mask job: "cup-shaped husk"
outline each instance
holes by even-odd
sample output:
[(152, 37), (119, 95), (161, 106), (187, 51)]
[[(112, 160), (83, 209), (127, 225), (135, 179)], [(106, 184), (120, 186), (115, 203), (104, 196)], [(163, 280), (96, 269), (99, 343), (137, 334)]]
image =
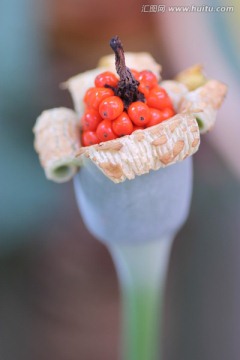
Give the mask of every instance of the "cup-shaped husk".
[(192, 159), (188, 158), (183, 161), (157, 171), (152, 171), (148, 174), (137, 177), (132, 181), (127, 180), (117, 185), (110, 180), (89, 160), (85, 159), (82, 167), (79, 173), (74, 177), (74, 184), (76, 196), (79, 208), (85, 223), (90, 232), (100, 240), (108, 244), (119, 243), (130, 243), (134, 244), (157, 240), (168, 237), (171, 239), (184, 223), (188, 215), (191, 198), (192, 186)]

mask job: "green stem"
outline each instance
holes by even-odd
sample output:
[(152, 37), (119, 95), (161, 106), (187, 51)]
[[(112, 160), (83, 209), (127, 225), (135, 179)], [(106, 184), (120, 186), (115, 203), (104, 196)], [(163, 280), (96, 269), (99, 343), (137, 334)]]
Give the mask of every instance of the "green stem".
[(160, 360), (160, 326), (166, 270), (168, 262), (172, 239), (161, 239), (163, 240), (137, 245), (118, 245), (110, 249), (118, 272), (121, 286), (123, 307), (122, 305), (123, 314), (123, 334), (122, 338), (123, 344), (122, 351), (123, 349), (122, 360)]
[(153, 360), (157, 359), (159, 348), (158, 344), (159, 340), (159, 304), (158, 300), (159, 294), (156, 290), (150, 289), (139, 289), (123, 289), (123, 314), (124, 318), (123, 323), (123, 340), (124, 344), (123, 348), (124, 354), (123, 359), (130, 360)]

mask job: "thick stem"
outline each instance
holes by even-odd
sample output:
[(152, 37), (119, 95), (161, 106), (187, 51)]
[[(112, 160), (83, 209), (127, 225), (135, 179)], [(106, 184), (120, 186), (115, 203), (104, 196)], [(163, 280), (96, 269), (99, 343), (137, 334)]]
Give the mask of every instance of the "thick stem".
[(161, 239), (163, 240), (137, 245), (118, 245), (111, 248), (111, 252), (117, 269), (121, 286), (122, 298), (123, 304), (122, 308), (123, 312), (123, 349), (122, 360), (160, 360), (160, 324), (162, 309), (165, 279), (172, 239)]
[(131, 72), (126, 66), (124, 52), (122, 44), (120, 39), (117, 35), (110, 40), (110, 45), (115, 54), (115, 62), (116, 70), (120, 78), (120, 81), (125, 81), (131, 83), (138, 83), (135, 79)]
[(115, 62), (116, 70), (120, 78), (120, 80), (116, 89), (114, 89), (116, 95), (122, 99), (124, 104), (125, 110), (127, 110), (129, 106), (132, 102), (139, 101), (145, 101), (144, 96), (138, 89), (139, 83), (134, 77), (130, 70), (125, 63), (125, 59), (123, 47), (120, 39), (117, 35), (110, 40), (110, 45), (115, 54)]

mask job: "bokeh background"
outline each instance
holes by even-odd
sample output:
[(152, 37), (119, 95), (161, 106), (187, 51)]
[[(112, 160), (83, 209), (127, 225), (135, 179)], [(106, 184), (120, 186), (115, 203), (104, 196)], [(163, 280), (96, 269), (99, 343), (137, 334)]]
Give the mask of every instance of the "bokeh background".
[[(189, 12), (141, 13), (142, 5), (156, 4), (147, 0), (118, 1), (56, 0), (0, 0), (0, 157), (2, 166), (0, 172), (0, 360), (78, 360), (112, 360), (118, 358), (118, 343), (120, 320), (119, 293), (115, 271), (107, 250), (87, 232), (78, 212), (71, 183), (57, 185), (46, 180), (33, 149), (32, 126), (43, 109), (61, 106), (72, 106), (69, 94), (59, 89), (59, 84), (79, 72), (95, 67), (99, 58), (110, 52), (108, 43), (112, 36), (118, 34), (129, 51), (149, 51), (163, 65), (165, 78), (172, 77), (180, 70), (194, 63), (202, 62), (211, 75), (229, 84), (229, 95), (219, 115), (218, 124), (213, 133), (203, 138), (200, 150), (194, 157), (194, 190), (190, 217), (174, 243), (170, 264), (165, 299), (163, 345), (163, 360), (240, 360), (240, 337), (240, 246), (239, 242), (240, 224), (240, 170), (239, 153), (240, 116), (239, 105), (240, 49), (239, 36), (240, 4), (236, 1), (208, 1), (208, 5), (234, 6), (234, 11), (229, 13)], [(164, 1), (164, 5), (207, 5), (199, 1)]]

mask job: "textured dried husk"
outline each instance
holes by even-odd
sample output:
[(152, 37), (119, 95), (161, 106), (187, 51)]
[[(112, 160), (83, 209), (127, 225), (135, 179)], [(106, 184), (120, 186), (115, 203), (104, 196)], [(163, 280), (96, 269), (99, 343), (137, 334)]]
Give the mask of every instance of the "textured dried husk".
[(39, 155), (40, 161), (44, 169), (46, 177), (56, 182), (65, 182), (69, 180), (74, 176), (78, 169), (79, 165), (76, 159), (76, 155), (81, 148), (79, 132), (80, 134), (79, 121), (78, 117), (74, 111), (66, 108), (58, 108), (44, 111), (38, 118), (34, 127), (33, 131), (35, 135), (34, 147)]
[(219, 81), (213, 80), (209, 80), (202, 86), (193, 91), (187, 93), (183, 96), (178, 105), (178, 112), (188, 112), (193, 114), (197, 119), (201, 121), (200, 131), (202, 134), (207, 132), (211, 130), (215, 123), (216, 119), (217, 111), (220, 107), (226, 95), (227, 91), (227, 86)]
[(95, 163), (107, 177), (116, 183), (122, 182), (127, 179), (134, 179), (136, 175), (141, 175), (147, 173), (151, 170), (156, 170), (182, 160), (196, 152), (200, 143), (200, 137), (199, 128), (196, 119), (191, 114), (179, 114), (159, 124), (144, 130), (138, 130), (127, 136), (96, 145), (82, 148), (76, 157), (81, 158), (85, 156)]

